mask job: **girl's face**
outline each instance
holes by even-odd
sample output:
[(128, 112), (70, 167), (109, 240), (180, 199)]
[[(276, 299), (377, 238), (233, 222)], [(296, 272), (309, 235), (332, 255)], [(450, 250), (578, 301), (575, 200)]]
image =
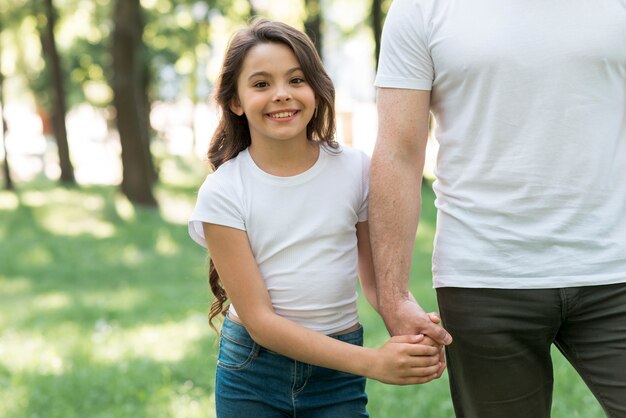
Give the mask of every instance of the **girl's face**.
[(237, 83), (237, 97), (231, 105), (231, 111), (240, 116), (245, 114), (247, 119), (253, 144), (265, 142), (271, 145), (277, 141), (307, 141), (307, 126), (314, 114), (316, 103), (315, 93), (307, 81), (296, 57), (289, 47), (280, 43), (261, 43), (250, 49), (246, 54)]

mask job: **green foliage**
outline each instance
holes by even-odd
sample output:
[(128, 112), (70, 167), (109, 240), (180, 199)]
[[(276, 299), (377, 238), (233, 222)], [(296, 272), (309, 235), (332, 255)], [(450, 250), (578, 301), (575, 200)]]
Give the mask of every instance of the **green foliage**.
[[(48, 417), (52, 418), (93, 417), (214, 417), (213, 394), (216, 353), (215, 336), (205, 320), (210, 301), (206, 279), (206, 253), (187, 236), (186, 220), (205, 170), (199, 161), (167, 158), (162, 163), (162, 177), (169, 182), (156, 187), (161, 211), (133, 208), (114, 187), (82, 187), (78, 189), (63, 189), (47, 181), (21, 185), (19, 195), (0, 191), (0, 378), (0, 417)], [(423, 386), (396, 387), (369, 380), (368, 385), (370, 415), (377, 418), (449, 418), (453, 416), (446, 375), (439, 380)], [(555, 352), (555, 393), (553, 417), (603, 417), (595, 400), (568, 364)], [(411, 288), (426, 310), (436, 310), (436, 301), (430, 281), (430, 255), (435, 221), (432, 190), (425, 186), (423, 217), (416, 240)], [(378, 346), (388, 338), (382, 320), (361, 298), (359, 306), (366, 333), (366, 346)]]
[[(177, 82), (175, 96), (183, 95), (191, 97), (195, 94), (199, 82), (193, 78), (206, 78), (206, 72), (196, 70), (205, 68), (208, 63), (207, 47), (210, 42), (210, 20), (216, 16), (224, 16), (236, 22), (244, 22), (247, 17), (246, 3), (241, 1), (187, 0), (148, 0), (142, 2), (145, 22), (144, 42), (146, 46), (143, 60), (151, 80), (151, 97), (160, 98), (159, 85), (167, 81), (162, 78), (163, 71), (172, 68), (176, 70)], [(114, 24), (112, 17), (113, 2), (102, 0), (95, 1), (79, 0), (56, 0), (54, 5), (58, 18), (55, 29), (58, 49), (64, 71), (68, 107), (85, 102), (98, 106), (108, 106), (113, 98), (109, 84), (112, 76), (111, 63), (111, 34)], [(13, 34), (20, 44), (6, 44), (7, 48), (13, 49), (18, 57), (17, 70), (11, 76), (23, 75), (40, 105), (44, 107), (48, 106), (48, 92), (50, 80), (42, 60), (41, 53), (33, 54), (29, 51), (40, 51), (39, 34), (46, 23), (42, 1), (6, 0), (0, 3), (0, 28)], [(208, 96), (208, 88), (202, 88), (202, 100)]]

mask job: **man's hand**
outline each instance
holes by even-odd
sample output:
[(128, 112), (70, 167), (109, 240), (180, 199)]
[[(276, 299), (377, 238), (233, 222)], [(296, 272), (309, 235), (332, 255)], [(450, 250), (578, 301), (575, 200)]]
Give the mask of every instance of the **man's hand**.
[(398, 301), (394, 304), (380, 304), (381, 315), (391, 336), (400, 335), (411, 335), (422, 334), (427, 336), (440, 345), (447, 345), (452, 342), (452, 338), (448, 332), (441, 326), (434, 322), (429, 315), (419, 306), (415, 300), (411, 298)]
[[(433, 345), (438, 347), (440, 351), (439, 352), (440, 366), (438, 371), (436, 374), (436, 378), (440, 378), (443, 373), (447, 367), (447, 364), (445, 354), (445, 345), (440, 345), (436, 343), (429, 337), (425, 337), (424, 343)], [(441, 324), (441, 319), (438, 313), (434, 312), (431, 312), (427, 314), (431, 321), (436, 324)]]

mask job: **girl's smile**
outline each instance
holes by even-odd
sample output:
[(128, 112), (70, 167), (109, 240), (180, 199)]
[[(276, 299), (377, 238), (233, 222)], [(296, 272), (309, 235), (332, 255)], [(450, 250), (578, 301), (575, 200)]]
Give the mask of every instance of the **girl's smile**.
[(295, 114), (299, 112), (298, 110), (284, 110), (286, 111), (281, 111), (267, 114), (268, 117), (274, 120), (279, 122), (292, 120), (292, 118)]

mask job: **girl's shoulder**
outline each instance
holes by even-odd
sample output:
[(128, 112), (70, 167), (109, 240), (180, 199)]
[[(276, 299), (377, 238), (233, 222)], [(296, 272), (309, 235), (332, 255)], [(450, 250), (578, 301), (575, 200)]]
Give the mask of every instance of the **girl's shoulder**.
[(369, 165), (370, 158), (363, 150), (355, 148), (345, 145), (340, 145), (336, 148), (331, 147), (327, 145), (323, 144), (320, 148), (324, 151), (330, 156), (338, 158), (340, 160), (346, 161), (350, 161), (361, 164), (365, 162)]
[(370, 157), (363, 150), (345, 145), (340, 145), (336, 148), (332, 148), (327, 146), (322, 146), (322, 148), (328, 155), (330, 160), (334, 160), (336, 164), (345, 167), (343, 168), (353, 169), (359, 172), (368, 172), (370, 165)]
[(235, 157), (225, 162), (214, 171), (210, 172), (206, 177), (200, 188), (203, 192), (218, 191), (220, 194), (226, 191), (237, 191), (242, 181), (242, 165), (246, 155), (242, 155), (247, 150), (244, 150)]
[(243, 165), (247, 156), (247, 148), (233, 158), (223, 163), (215, 170), (211, 172), (207, 175), (207, 179), (214, 179), (214, 181), (227, 181), (233, 177), (239, 176)]

